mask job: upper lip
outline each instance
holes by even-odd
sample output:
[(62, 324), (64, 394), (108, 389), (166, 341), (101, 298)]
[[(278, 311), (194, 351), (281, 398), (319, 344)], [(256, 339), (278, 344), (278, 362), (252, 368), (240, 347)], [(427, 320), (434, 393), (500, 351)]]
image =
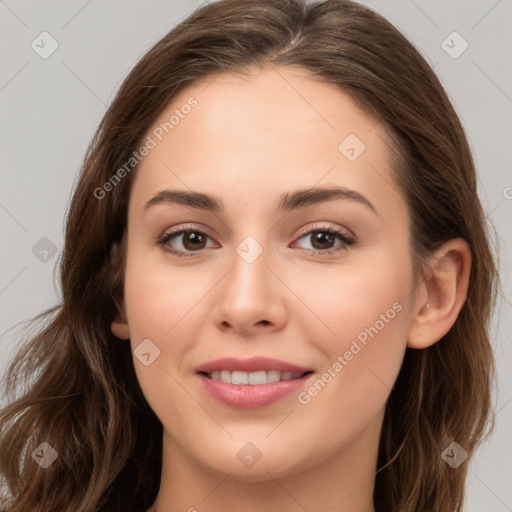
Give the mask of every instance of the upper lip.
[(276, 370), (281, 372), (304, 373), (313, 369), (303, 367), (281, 360), (260, 356), (255, 356), (248, 359), (240, 359), (232, 357), (223, 358), (208, 362), (200, 366), (195, 370), (198, 372), (210, 373), (214, 371), (221, 371), (221, 370), (250, 372)]

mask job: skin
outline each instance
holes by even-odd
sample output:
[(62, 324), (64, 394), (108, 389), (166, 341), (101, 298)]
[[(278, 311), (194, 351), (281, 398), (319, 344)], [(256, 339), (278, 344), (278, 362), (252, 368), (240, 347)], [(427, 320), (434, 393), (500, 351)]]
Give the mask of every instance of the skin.
[[(386, 128), (361, 111), (347, 95), (332, 85), (317, 83), (302, 68), (266, 68), (255, 70), (248, 79), (225, 74), (184, 89), (162, 113), (153, 130), (192, 96), (199, 102), (145, 158), (139, 166), (129, 202), (124, 311), (112, 324), (112, 330), (120, 339), (129, 339), (134, 350), (147, 337), (160, 349), (160, 355), (147, 367), (134, 357), (135, 370), (145, 396), (164, 427), (163, 471), (160, 492), (150, 511), (207, 511), (243, 510), (374, 512), (372, 500), (379, 438), (387, 399), (401, 366), (406, 346), (421, 350), (438, 341), (453, 325), (466, 296), (471, 257), (466, 242), (452, 239), (427, 261), (434, 268), (428, 277), (415, 286), (411, 259), (408, 210), (392, 175)], [(198, 365), (221, 357), (265, 355), (315, 369), (315, 374), (305, 390), (351, 347), (353, 340), (397, 303), (402, 308), (307, 405), (300, 403), (295, 393), (261, 409), (237, 410), (217, 402), (206, 393), (194, 371)], [(326, 201), (282, 214), (276, 209), (281, 195), (298, 189), (334, 185), (353, 189), (370, 201), (377, 213), (352, 198)], [(226, 211), (214, 213), (174, 203), (160, 203), (144, 209), (146, 203), (164, 189), (205, 192), (221, 198)], [(166, 244), (191, 256), (173, 256), (156, 243), (162, 234), (189, 224), (209, 238), (199, 251), (181, 234)], [(330, 246), (342, 250), (323, 256), (310, 231), (324, 227), (336, 229), (356, 237), (356, 245), (346, 245), (335, 237)], [(367, 148), (351, 162), (337, 148), (348, 134), (356, 134)], [(248, 236), (252, 236), (264, 251), (250, 264), (235, 249)], [(236, 455), (250, 441), (261, 451), (261, 460), (247, 468)]]

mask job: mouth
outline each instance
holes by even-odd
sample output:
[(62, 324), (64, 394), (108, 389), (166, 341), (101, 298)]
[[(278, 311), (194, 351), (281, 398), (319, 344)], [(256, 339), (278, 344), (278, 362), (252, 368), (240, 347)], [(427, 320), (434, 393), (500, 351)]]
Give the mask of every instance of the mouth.
[(298, 393), (306, 384), (314, 373), (312, 369), (304, 368), (294, 364), (274, 359), (257, 356), (246, 360), (231, 358), (220, 359), (203, 365), (196, 369), (196, 374), (208, 395), (229, 408), (254, 409), (265, 407), (294, 393)]

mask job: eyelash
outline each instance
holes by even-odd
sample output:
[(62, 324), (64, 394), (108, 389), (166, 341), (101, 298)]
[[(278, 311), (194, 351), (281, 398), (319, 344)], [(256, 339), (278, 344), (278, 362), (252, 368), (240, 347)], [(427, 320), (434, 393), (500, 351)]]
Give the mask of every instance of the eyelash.
[[(354, 246), (356, 243), (356, 239), (342, 232), (327, 226), (319, 226), (302, 234), (297, 240), (299, 240), (313, 233), (321, 232), (336, 236), (344, 243), (337, 247), (323, 250), (313, 249), (301, 249), (315, 256), (326, 256), (334, 254), (347, 249), (347, 247)], [(200, 252), (200, 250), (196, 251), (190, 251), (186, 253), (172, 249), (167, 245), (170, 240), (176, 236), (193, 232), (194, 233), (198, 233), (207, 237), (210, 238), (207, 234), (200, 230), (196, 229), (192, 226), (187, 226), (187, 227), (163, 234), (157, 241), (157, 245), (161, 247), (165, 251), (179, 257), (193, 257), (193, 252)]]

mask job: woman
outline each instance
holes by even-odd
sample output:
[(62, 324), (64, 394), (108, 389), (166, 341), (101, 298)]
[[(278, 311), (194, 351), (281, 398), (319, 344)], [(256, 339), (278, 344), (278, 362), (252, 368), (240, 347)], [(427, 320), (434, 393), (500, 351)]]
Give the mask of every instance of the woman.
[(61, 271), (63, 303), (47, 314), (48, 323), (12, 364), (8, 388), (14, 391), (21, 375), (35, 378), (0, 414), (0, 471), (11, 490), (8, 510), (110, 511), (219, 510), (425, 511), (462, 510), (467, 464), (484, 434), (489, 414), (493, 358), (487, 331), (495, 289), (496, 274), (476, 185), (474, 164), (463, 129), (440, 83), (422, 57), (394, 27), (371, 10), (345, 0), (305, 4), (299, 0), (221, 1), (202, 7), (163, 38), (138, 63), (122, 85), (89, 148), (69, 212)]

